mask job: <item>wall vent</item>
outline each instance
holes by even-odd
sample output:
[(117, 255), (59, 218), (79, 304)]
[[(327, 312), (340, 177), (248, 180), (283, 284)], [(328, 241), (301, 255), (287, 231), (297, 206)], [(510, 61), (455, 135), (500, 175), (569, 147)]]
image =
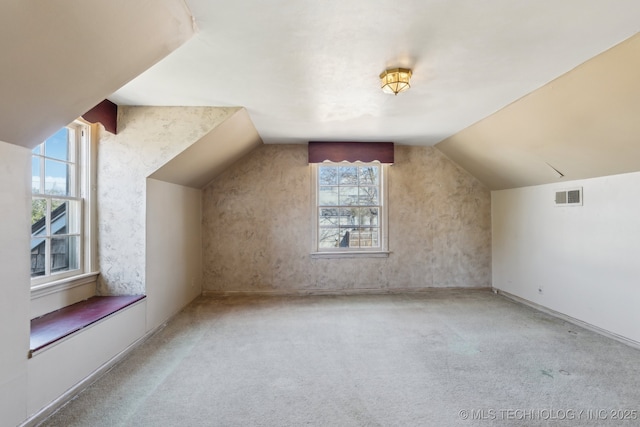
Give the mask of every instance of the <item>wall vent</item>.
[(583, 206), (582, 187), (578, 187), (576, 188), (566, 189), (555, 192), (555, 206)]

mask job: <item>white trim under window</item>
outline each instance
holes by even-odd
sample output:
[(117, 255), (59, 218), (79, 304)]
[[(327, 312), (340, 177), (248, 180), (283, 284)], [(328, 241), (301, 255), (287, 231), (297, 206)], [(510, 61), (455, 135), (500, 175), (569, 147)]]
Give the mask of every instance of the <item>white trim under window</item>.
[(79, 120), (61, 129), (32, 151), (32, 178), (31, 281), (32, 293), (41, 294), (48, 286), (53, 291), (75, 286), (79, 278), (85, 279), (89, 275), (95, 277), (94, 231), (95, 177), (95, 145), (92, 136), (92, 126)]
[(340, 163), (325, 162), (311, 165), (312, 221), (313, 236), (312, 257), (332, 258), (355, 257), (388, 257), (388, 195), (387, 175), (388, 165), (377, 162), (338, 162)]

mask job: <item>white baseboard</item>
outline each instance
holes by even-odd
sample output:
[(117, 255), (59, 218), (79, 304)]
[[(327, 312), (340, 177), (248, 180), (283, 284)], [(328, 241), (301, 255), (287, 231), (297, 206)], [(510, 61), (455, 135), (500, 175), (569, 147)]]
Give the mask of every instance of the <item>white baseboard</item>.
[(523, 304), (532, 308), (583, 328), (620, 342), (633, 348), (640, 349), (640, 342), (631, 339), (626, 337), (604, 329), (554, 310), (533, 302), (509, 293), (493, 287), (493, 292), (498, 295), (502, 296), (517, 303)]
[(491, 291), (492, 287), (430, 287), (426, 288), (363, 288), (341, 289), (307, 289), (285, 290), (204, 290), (202, 296), (217, 297), (242, 296), (309, 296), (314, 295), (335, 296), (358, 295), (378, 295), (401, 294), (413, 294), (455, 290), (468, 291)]

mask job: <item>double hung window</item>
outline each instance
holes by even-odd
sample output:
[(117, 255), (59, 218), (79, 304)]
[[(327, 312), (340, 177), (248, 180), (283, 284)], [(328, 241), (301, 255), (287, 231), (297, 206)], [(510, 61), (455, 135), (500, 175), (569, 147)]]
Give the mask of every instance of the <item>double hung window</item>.
[(315, 254), (369, 254), (386, 252), (386, 218), (384, 166), (377, 162), (347, 162), (333, 163), (325, 162), (314, 165), (315, 201), (314, 217), (315, 229)]
[(89, 262), (87, 236), (89, 228), (84, 214), (88, 211), (86, 200), (89, 189), (90, 174), (87, 168), (90, 162), (89, 126), (78, 122), (74, 123), (61, 129), (35, 148), (32, 152), (32, 198), (31, 221), (31, 270), (32, 286), (84, 273)]

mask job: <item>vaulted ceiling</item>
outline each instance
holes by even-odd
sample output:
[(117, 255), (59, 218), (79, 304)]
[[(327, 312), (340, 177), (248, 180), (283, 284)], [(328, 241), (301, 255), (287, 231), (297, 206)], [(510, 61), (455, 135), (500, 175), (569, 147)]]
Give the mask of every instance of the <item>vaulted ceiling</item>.
[[(273, 1), (247, 0), (232, 2), (217, 0), (187, 0), (200, 31), (182, 47), (115, 93), (110, 99), (116, 103), (154, 105), (209, 105), (246, 107), (264, 143), (298, 143), (310, 140), (377, 140), (416, 145), (432, 145), (479, 121), (636, 33), (640, 23), (640, 3), (636, 0), (496, 0), (480, 1), (458, 0), (382, 0), (373, 2), (366, 0), (281, 0)], [(378, 77), (385, 67), (410, 66), (414, 71), (411, 90), (395, 97), (381, 93)]]
[(487, 117), (437, 144), (437, 148), (493, 190), (519, 187), (640, 171), (640, 33), (588, 61), (492, 115)]
[[(303, 143), (309, 140), (346, 140), (393, 141), (401, 144), (434, 145), (494, 189), (540, 183), (557, 178), (547, 164), (574, 178), (640, 169), (633, 161), (617, 168), (617, 158), (601, 158), (610, 148), (635, 155), (637, 129), (628, 122), (640, 112), (636, 95), (637, 42), (632, 41), (640, 23), (640, 3), (636, 0), (489, 0), (481, 2), (463, 0), (353, 1), (335, 0), (222, 1), (218, 0), (70, 0), (53, 4), (20, 0), (5, 0), (0, 6), (0, 53), (2, 61), (0, 84), (0, 140), (31, 147), (106, 97), (121, 105), (196, 106), (244, 106), (264, 143)], [(411, 90), (396, 97), (382, 94), (377, 77), (386, 67), (408, 66), (414, 70)], [(570, 159), (583, 138), (593, 139), (576, 161)], [(627, 68), (632, 71), (611, 79), (611, 74)], [(614, 93), (600, 104), (596, 99)]]

